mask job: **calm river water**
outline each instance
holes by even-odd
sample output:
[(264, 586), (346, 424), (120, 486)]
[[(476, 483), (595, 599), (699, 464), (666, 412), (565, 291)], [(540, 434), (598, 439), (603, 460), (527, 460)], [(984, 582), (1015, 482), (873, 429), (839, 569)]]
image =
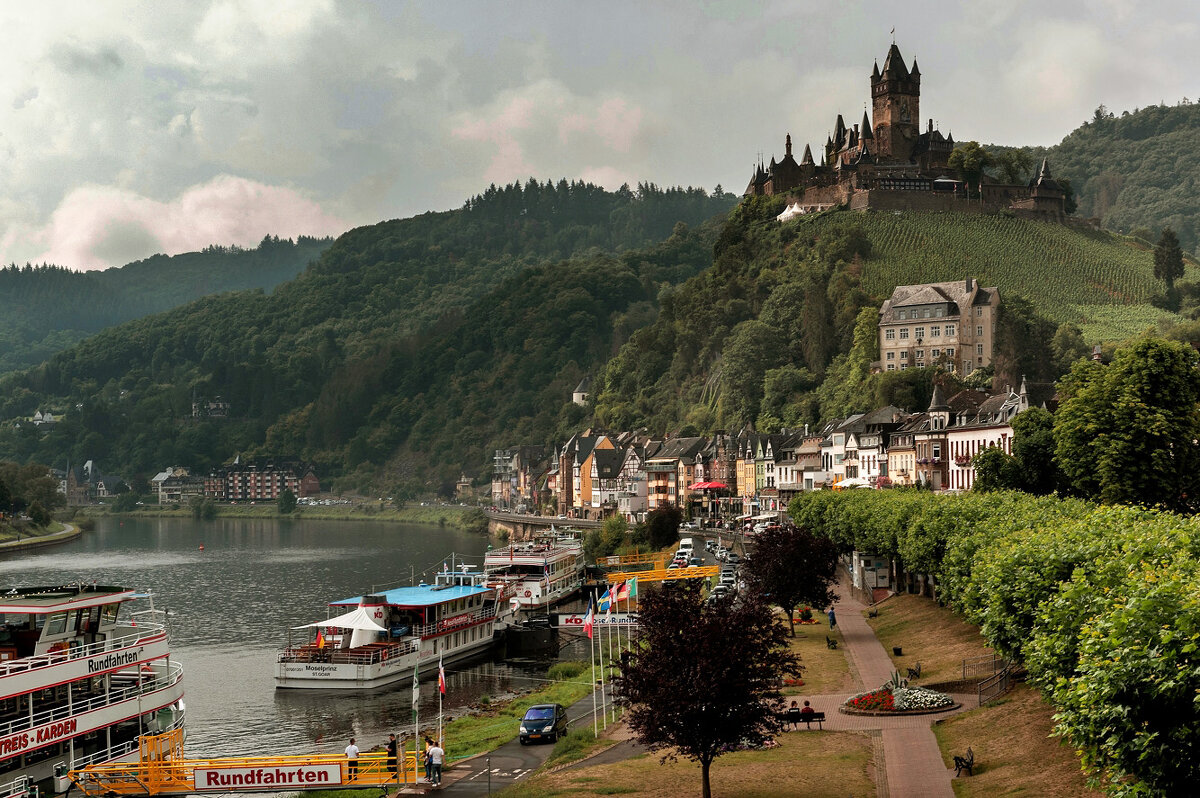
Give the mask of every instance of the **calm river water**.
[[(273, 684), (275, 651), (286, 643), (288, 628), (325, 618), (328, 602), (408, 581), (410, 573), (438, 567), (452, 550), (479, 566), (488, 541), (476, 535), (436, 527), (359, 522), (145, 519), (100, 519), (80, 540), (34, 553), (0, 558), (0, 585), (50, 585), (82, 580), (154, 591), (156, 608), (169, 610), (173, 657), (184, 665), (189, 756), (340, 753), (353, 734), (364, 749), (384, 743), (389, 732), (411, 733), (411, 682), (361, 694), (332, 691), (276, 691)], [(485, 695), (498, 695), (511, 688), (527, 686), (534, 671), (489, 661), (447, 669), (448, 692), (444, 703), (447, 713)], [(422, 682), (422, 727), (436, 716), (436, 680)]]

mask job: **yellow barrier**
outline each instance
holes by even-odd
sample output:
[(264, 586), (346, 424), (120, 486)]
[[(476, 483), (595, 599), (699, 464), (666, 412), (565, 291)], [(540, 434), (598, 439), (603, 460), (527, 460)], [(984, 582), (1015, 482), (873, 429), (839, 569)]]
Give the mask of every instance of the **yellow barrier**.
[(76, 786), (87, 796), (127, 795), (138, 796), (187, 794), (206, 792), (242, 792), (257, 791), (286, 792), (316, 789), (342, 789), (414, 784), (418, 778), (418, 757), (409, 751), (403, 754), (397, 770), (390, 768), (385, 752), (362, 753), (353, 765), (344, 755), (323, 755), (276, 757), (241, 757), (210, 759), (186, 759), (182, 757), (182, 731), (176, 730), (163, 735), (144, 736), (140, 744), (140, 762), (89, 766), (68, 774)]
[(717, 575), (720, 570), (720, 566), (699, 566), (675, 569), (659, 569), (644, 571), (617, 573), (607, 574), (608, 583), (613, 584), (631, 579), (636, 578), (639, 585), (644, 583), (696, 578), (707, 578)]
[(651, 565), (660, 570), (667, 560), (672, 556), (668, 553), (662, 552), (652, 552), (626, 555), (615, 555), (604, 558), (604, 567), (615, 567), (620, 568), (635, 565)]

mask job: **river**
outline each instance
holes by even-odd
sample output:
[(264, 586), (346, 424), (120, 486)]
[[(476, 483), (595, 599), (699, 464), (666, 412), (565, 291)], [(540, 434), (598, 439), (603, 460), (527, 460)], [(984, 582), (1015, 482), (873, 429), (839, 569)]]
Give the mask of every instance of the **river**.
[[(154, 591), (156, 609), (168, 610), (173, 658), (183, 664), (189, 757), (281, 754), (340, 753), (352, 735), (365, 750), (385, 742), (388, 733), (412, 733), (411, 682), (368, 693), (274, 689), (273, 678), (275, 652), (287, 642), (287, 629), (325, 618), (328, 602), (408, 581), (411, 574), (440, 567), (451, 551), (480, 566), (487, 539), (453, 529), (390, 523), (239, 519), (213, 520), (102, 518), (81, 539), (33, 553), (0, 558), (0, 585), (56, 585), (78, 580)], [(459, 710), (480, 697), (530, 685), (538, 672), (494, 660), (447, 668), (446, 711)], [(435, 679), (422, 682), (422, 727), (434, 719), (437, 705)]]

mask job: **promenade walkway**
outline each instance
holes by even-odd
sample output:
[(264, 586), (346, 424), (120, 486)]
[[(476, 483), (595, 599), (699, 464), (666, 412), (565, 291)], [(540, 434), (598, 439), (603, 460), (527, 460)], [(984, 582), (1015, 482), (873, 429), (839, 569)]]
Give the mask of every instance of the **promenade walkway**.
[[(956, 710), (930, 715), (886, 717), (841, 714), (837, 709), (852, 693), (806, 696), (815, 710), (826, 712), (825, 730), (880, 731), (881, 745), (876, 745), (876, 755), (882, 754), (882, 768), (876, 763), (877, 796), (895, 798), (954, 798), (951, 782), (954, 770), (946, 768), (931, 727), (934, 720), (966, 711), (975, 695), (954, 695), (955, 700), (964, 706)], [(854, 678), (862, 691), (878, 687), (888, 681), (895, 669), (890, 658), (864, 617), (865, 606), (844, 587), (840, 590), (836, 610), (837, 621)]]

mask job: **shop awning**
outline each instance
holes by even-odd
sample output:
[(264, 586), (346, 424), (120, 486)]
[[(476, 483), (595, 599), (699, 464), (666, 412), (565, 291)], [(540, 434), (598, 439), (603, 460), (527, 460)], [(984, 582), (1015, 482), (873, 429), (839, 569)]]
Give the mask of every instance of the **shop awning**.
[(688, 490), (698, 490), (721, 489), (727, 488), (727, 484), (714, 481), (706, 481), (704, 482), (697, 482), (688, 486)]

